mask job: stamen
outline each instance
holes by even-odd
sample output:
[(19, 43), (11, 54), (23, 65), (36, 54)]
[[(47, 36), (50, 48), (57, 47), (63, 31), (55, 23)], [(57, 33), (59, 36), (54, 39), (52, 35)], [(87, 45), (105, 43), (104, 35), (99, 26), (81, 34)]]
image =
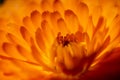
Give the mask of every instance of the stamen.
[[(77, 35), (72, 33), (73, 34), (67, 34), (64, 36), (62, 36), (61, 32), (59, 32), (56, 38), (56, 40), (54, 44), (53, 45), (51, 50), (55, 50), (53, 51), (52, 51), (51, 55), (53, 54), (54, 56), (52, 60), (55, 65), (57, 69), (56, 70), (61, 72), (67, 75), (75, 75), (80, 73), (80, 74), (84, 72), (84, 68), (85, 69), (87, 68), (85, 67), (87, 63), (86, 58), (86, 53), (87, 53), (86, 49), (86, 45), (84, 41), (82, 41), (78, 40), (78, 39)], [(56, 43), (57, 40), (57, 45)]]
[(57, 38), (58, 45), (59, 44), (63, 44), (61, 45), (66, 46), (71, 42), (76, 42), (77, 41), (74, 34), (66, 34), (66, 36), (62, 36), (60, 32), (59, 31)]

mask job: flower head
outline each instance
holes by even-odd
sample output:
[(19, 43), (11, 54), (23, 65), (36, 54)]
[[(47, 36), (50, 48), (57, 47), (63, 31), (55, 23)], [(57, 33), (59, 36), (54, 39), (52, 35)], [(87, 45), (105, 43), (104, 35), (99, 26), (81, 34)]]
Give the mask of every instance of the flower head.
[[(56, 80), (60, 79), (61, 80), (65, 79), (69, 80), (81, 80), (98, 79), (109, 79), (108, 74), (113, 75), (113, 78), (117, 76), (120, 72), (119, 66), (120, 46), (120, 14), (119, 12), (120, 8), (120, 4), (119, 0), (110, 1), (102, 0), (89, 1), (87, 0), (42, 0), (41, 1), (37, 0), (33, 1), (34, 0), (29, 0), (28, 2), (18, 1), (19, 6), (10, 8), (10, 12), (11, 16), (7, 14), (5, 16), (1, 16), (0, 21), (0, 51), (0, 79), (3, 80), (17, 80), (15, 79), (22, 80), (51, 80), (55, 79)], [(3, 12), (8, 13), (4, 5), (0, 14), (3, 14)], [(24, 5), (24, 9), (20, 7), (24, 4), (23, 3), (28, 5)], [(17, 13), (17, 8), (21, 10)], [(104, 70), (103, 72), (99, 69)], [(114, 73), (114, 75), (109, 73)]]

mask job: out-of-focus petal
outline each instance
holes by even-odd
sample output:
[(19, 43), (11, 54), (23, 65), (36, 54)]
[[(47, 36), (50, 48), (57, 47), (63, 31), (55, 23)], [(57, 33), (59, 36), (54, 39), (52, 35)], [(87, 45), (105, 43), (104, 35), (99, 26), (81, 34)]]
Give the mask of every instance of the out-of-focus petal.
[(115, 80), (113, 79), (118, 80), (120, 79), (119, 77), (120, 75), (119, 76), (120, 70), (119, 66), (120, 68), (120, 58), (119, 60), (120, 54), (120, 48), (115, 48), (117, 49), (113, 49), (111, 52), (107, 52), (111, 54), (108, 55), (100, 61), (99, 65), (96, 66), (95, 69), (92, 70), (87, 72), (85, 75), (83, 75), (81, 80)]

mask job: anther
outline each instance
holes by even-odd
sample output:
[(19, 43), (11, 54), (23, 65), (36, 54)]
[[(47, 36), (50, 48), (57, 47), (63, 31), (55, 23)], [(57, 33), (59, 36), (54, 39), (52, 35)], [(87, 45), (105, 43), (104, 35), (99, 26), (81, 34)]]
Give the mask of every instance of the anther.
[(63, 44), (61, 45), (66, 46), (71, 42), (76, 42), (77, 41), (75, 35), (73, 34), (66, 34), (66, 36), (61, 36), (61, 35), (60, 31), (57, 36), (57, 40), (58, 44)]

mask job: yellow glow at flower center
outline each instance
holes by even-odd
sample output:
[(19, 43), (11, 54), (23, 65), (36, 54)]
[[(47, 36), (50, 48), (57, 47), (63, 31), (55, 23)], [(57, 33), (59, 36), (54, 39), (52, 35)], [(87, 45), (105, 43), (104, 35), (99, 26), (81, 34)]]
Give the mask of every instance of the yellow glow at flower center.
[(67, 74), (73, 75), (80, 74), (83, 72), (84, 72), (85, 68), (86, 61), (85, 57), (86, 59), (86, 53), (87, 53), (86, 49), (86, 45), (85, 42), (79, 42), (77, 39), (75, 34), (67, 34), (66, 36), (62, 36), (61, 33), (58, 33), (58, 35), (55, 41), (57, 43), (52, 44), (54, 45), (53, 48), (52, 54), (56, 55), (54, 57), (54, 61), (53, 61), (55, 65), (57, 71), (59, 72), (59, 71), (64, 73)]

